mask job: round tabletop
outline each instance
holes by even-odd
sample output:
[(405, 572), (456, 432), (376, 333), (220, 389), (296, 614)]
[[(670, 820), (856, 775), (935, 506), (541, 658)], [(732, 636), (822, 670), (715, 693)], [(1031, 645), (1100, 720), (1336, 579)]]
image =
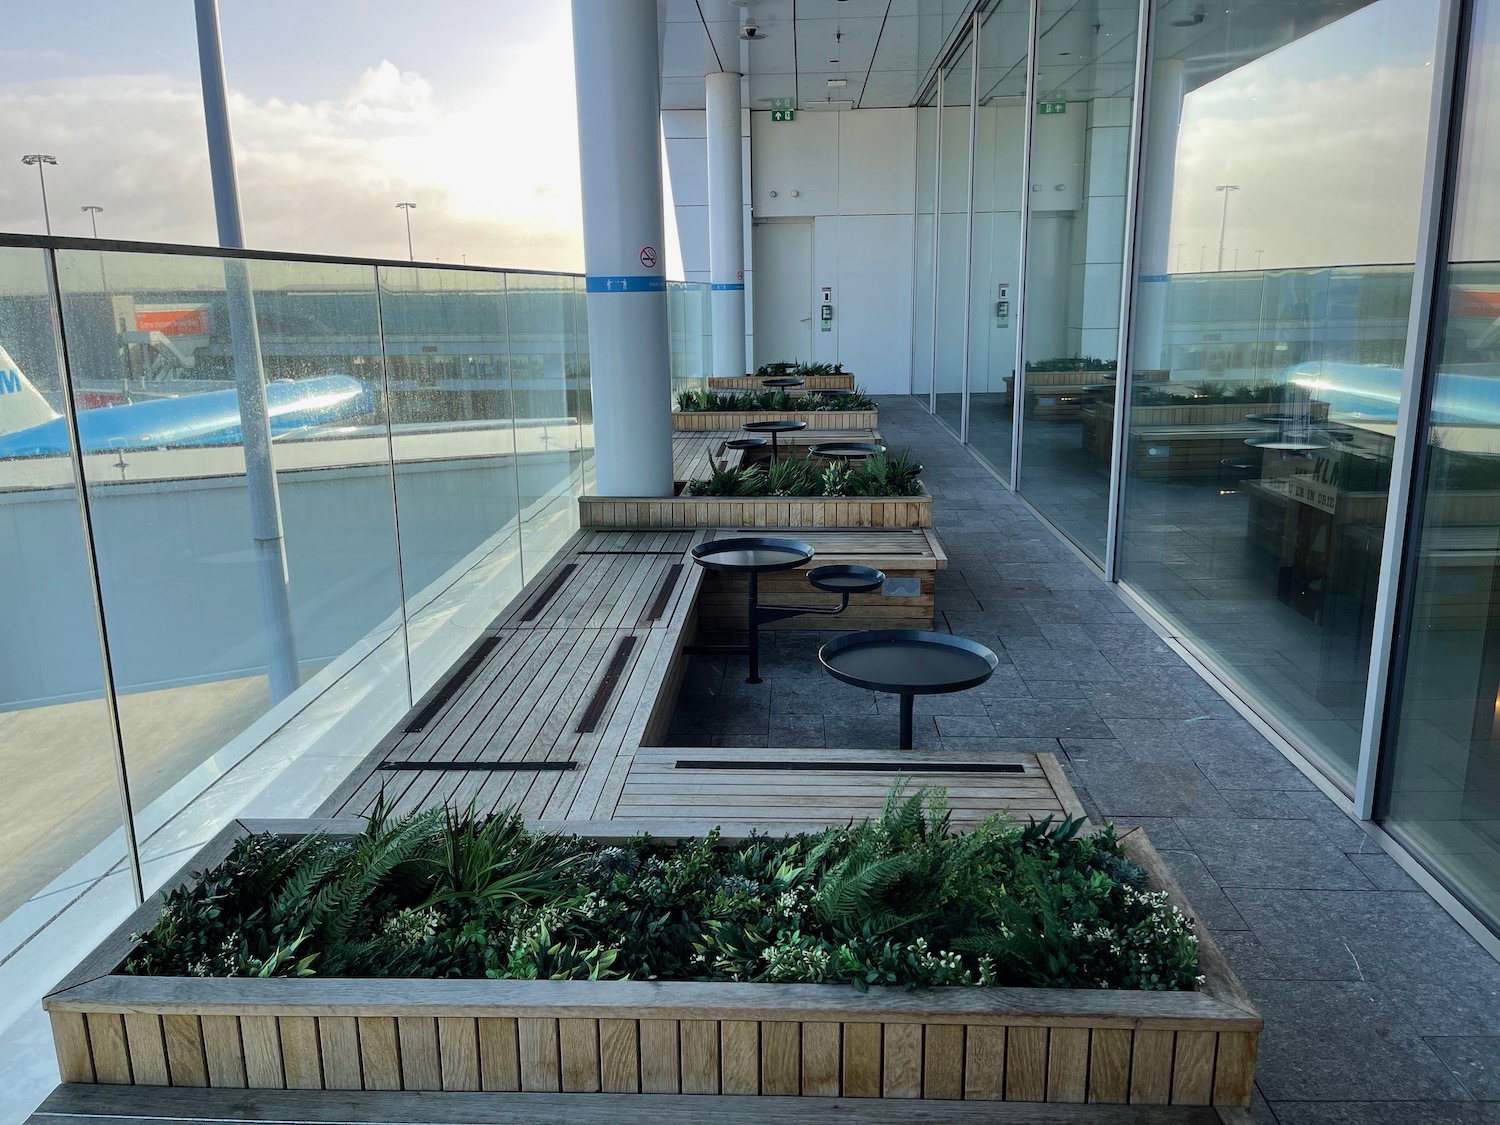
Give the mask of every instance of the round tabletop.
[(808, 452), (814, 456), (825, 458), (852, 459), (862, 459), (886, 453), (886, 446), (877, 443), (861, 442), (831, 442), (813, 445), (808, 448)]
[(777, 388), (801, 386), (805, 384), (805, 380), (799, 377), (783, 376), (784, 377), (766, 378), (762, 378), (762, 385), (771, 388)]
[(1304, 438), (1278, 436), (1278, 437), (1253, 438), (1245, 439), (1245, 444), (1260, 449), (1283, 452), (1303, 452), (1328, 447), (1328, 443)]
[(968, 689), (988, 681), (999, 661), (993, 651), (974, 641), (944, 633), (915, 630), (874, 630), (847, 635), (825, 643), (819, 651), (819, 660), (834, 677), (846, 683), (869, 690), (907, 695), (948, 693)]
[(788, 419), (744, 423), (742, 426), (743, 430), (754, 433), (776, 433), (800, 430), (807, 427), (807, 421)]
[(740, 450), (760, 448), (768, 444), (767, 438), (753, 437), (752, 438), (736, 439), (729, 440), (724, 443), (726, 448)]
[(1246, 419), (1252, 422), (1269, 425), (1282, 426), (1299, 423), (1306, 424), (1312, 421), (1311, 416), (1293, 414), (1282, 412), (1261, 412), (1246, 414)]
[(788, 539), (757, 537), (739, 537), (706, 542), (691, 549), (691, 554), (698, 564), (708, 569), (730, 572), (755, 573), (792, 569), (809, 561), (814, 555), (814, 549), (805, 542)]

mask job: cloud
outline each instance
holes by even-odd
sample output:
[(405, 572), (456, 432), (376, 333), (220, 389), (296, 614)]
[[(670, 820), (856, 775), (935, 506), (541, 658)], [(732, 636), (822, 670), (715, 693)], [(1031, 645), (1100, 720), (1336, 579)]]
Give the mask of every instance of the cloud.
[[(582, 266), (581, 218), (571, 77), (540, 59), (512, 67), (494, 84), (448, 101), (439, 83), (385, 61), (351, 76), (343, 96), (309, 103), (231, 94), (231, 117), (247, 243), (260, 249), (405, 258), (405, 227), (396, 202), (414, 200), (413, 229), (418, 259), (575, 271)], [(48, 150), (60, 160), (47, 181), (55, 234), (87, 234), (83, 204), (101, 204), (100, 232), (108, 237), (167, 242), (216, 243), (202, 110), (197, 84), (160, 75), (110, 75), (0, 89), (0, 132), (14, 152)], [(35, 174), (16, 161), (13, 169), (0, 165), (0, 230), (41, 230), (41, 209)], [(535, 94), (523, 103), (515, 94), (529, 83)]]

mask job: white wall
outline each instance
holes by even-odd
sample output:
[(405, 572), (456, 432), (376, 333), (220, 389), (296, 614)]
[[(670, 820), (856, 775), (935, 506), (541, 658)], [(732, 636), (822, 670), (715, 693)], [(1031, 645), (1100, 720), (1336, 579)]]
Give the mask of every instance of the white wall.
[[(814, 222), (814, 289), (826, 285), (833, 287), (834, 318), (830, 332), (814, 329), (814, 361), (843, 363), (871, 393), (906, 393), (910, 388), (912, 342), (914, 165), (916, 158), (916, 110), (866, 110), (834, 112), (799, 112), (793, 122), (771, 122), (769, 112), (751, 113), (751, 202), (755, 218), (808, 218)], [(756, 363), (792, 357), (755, 355)]]

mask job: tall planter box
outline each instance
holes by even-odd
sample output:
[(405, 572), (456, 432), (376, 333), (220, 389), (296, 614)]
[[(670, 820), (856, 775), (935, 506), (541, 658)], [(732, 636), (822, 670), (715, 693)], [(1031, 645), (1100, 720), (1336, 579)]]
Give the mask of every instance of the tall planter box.
[(671, 415), (673, 431), (738, 431), (745, 423), (787, 420), (806, 421), (808, 430), (872, 430), (878, 426), (878, 410), (822, 411), (674, 411)]
[[(813, 376), (805, 376), (801, 387), (789, 388), (793, 393), (837, 389), (853, 389), (855, 385), (855, 378), (853, 374), (845, 372), (840, 374)], [(709, 376), (708, 385), (710, 390), (758, 391), (769, 389), (764, 384), (764, 377), (752, 376)]]
[(823, 497), (674, 497), (668, 498), (579, 496), (580, 527), (618, 528), (930, 528), (932, 499), (926, 494), (914, 497), (827, 498)]
[[(114, 970), (160, 913), (159, 899), (140, 907), (47, 1000), (62, 1078), (69, 1083), (367, 1090), (521, 1091), (819, 1096), (1243, 1106), (1250, 1102), (1261, 1019), (1204, 929), (1198, 929), (1205, 982), (1199, 991), (1174, 993), (1017, 988), (854, 989), (845, 985), (728, 984), (691, 982), (156, 978), (119, 975)], [(192, 872), (212, 866), (247, 832), (358, 831), (360, 821), (233, 824), (188, 865)], [(1129, 854), (1186, 910), (1190, 909), (1143, 832), (1124, 837)]]

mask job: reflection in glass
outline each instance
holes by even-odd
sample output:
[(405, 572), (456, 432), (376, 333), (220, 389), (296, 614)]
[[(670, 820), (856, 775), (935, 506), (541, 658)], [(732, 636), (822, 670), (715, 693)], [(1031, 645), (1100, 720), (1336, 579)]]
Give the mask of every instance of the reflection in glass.
[(938, 184), (938, 229), (935, 375), (937, 417), (956, 434), (961, 433), (964, 391), (965, 309), (968, 290), (967, 266), (970, 231), (970, 103), (972, 99), (972, 36), (943, 76), (941, 156)]
[[(54, 892), (101, 878), (126, 855), (115, 759), (103, 694), (103, 674), (79, 510), (79, 494), (63, 415), (65, 390), (55, 341), (44, 253), (36, 249), (0, 248), (0, 577), (0, 824), (0, 956), (4, 956), (66, 903)], [(104, 914), (123, 908), (131, 898), (130, 884), (122, 872), (91, 894)]]
[(939, 172), (937, 142), (941, 112), (936, 108), (937, 86), (927, 104), (916, 110), (916, 196), (914, 224), (913, 337), (911, 392), (925, 410), (930, 409), (934, 353), (933, 323), (934, 313), (935, 218), (934, 212)]
[(1092, 14), (1060, 0), (1044, 0), (1041, 9), (1036, 106), (1032, 118), (1032, 189), (1026, 306), (1024, 405), (1020, 488), (1030, 501), (1097, 562), (1104, 561), (1115, 403), (1120, 301), (1136, 44), (1136, 10), (1127, 6), (1102, 8)]
[(1388, 825), (1409, 843), (1483, 916), (1500, 925), (1500, 442), (1500, 250), (1500, 228), (1495, 195), (1500, 148), (1500, 4), (1485, 0), (1476, 6), (1462, 128), (1450, 269), (1436, 330), (1442, 343), (1438, 370), (1434, 374), (1421, 524), (1412, 587), (1412, 616), (1399, 715), (1388, 771), (1384, 814)]
[(1210, 10), (1201, 21), (1167, 22), (1153, 42), (1151, 101), (1147, 106), (1136, 309), (1125, 460), (1121, 578), (1221, 667), (1246, 695), (1347, 782), (1357, 760), (1396, 411), (1407, 328), (1411, 267), (1414, 256), (1421, 178), (1431, 87), (1436, 3), (1380, 0), (1354, 11), (1334, 2), (1298, 4), (1295, 20), (1265, 21), (1269, 3)]

